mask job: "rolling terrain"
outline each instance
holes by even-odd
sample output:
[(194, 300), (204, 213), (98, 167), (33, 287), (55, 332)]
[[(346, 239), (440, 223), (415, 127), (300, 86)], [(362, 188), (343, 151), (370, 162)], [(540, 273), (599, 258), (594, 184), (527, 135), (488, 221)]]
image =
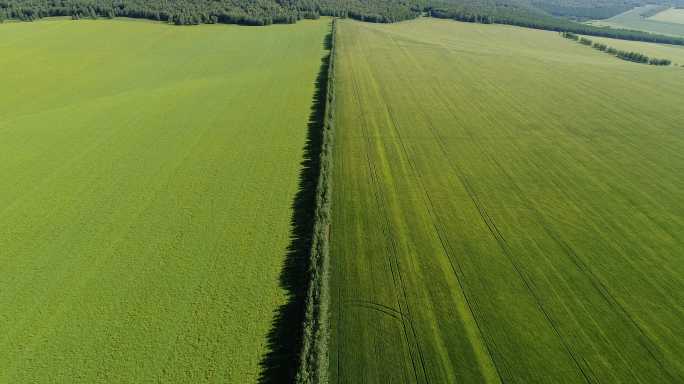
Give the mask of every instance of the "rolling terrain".
[(635, 8), (605, 20), (599, 20), (590, 22), (591, 25), (600, 26), (605, 26), (613, 28), (618, 28), (637, 30), (653, 33), (680, 37), (684, 36), (684, 23), (680, 22), (678, 23), (671, 20), (662, 20), (656, 16), (662, 12), (658, 12), (655, 16), (647, 17), (643, 17), (641, 14), (649, 11), (650, 9), (659, 6), (653, 5), (648, 5)]
[(684, 24), (684, 8), (669, 8), (669, 9), (659, 12), (649, 18), (649, 20), (653, 20), (663, 22), (673, 23), (680, 24)]
[(684, 262), (681, 257), (684, 241), (684, 131), (680, 128), (684, 117), (684, 72), (681, 68), (649, 66), (623, 61), (559, 37), (556, 33), (510, 27), (422, 19), (390, 25), (374, 25), (345, 20), (338, 23), (336, 46), (335, 138), (331, 238), (331, 307), (330, 375), (332, 383), (443, 383), (447, 382), (566, 383), (607, 382), (675, 383), (684, 381)]
[(262, 29), (220, 25), (180, 27), (141, 21), (58, 20), (0, 25), (0, 220), (0, 383), (150, 383), (255, 382), (262, 374), (261, 362), (270, 350), (268, 336), (278, 309), (289, 299), (280, 279), (290, 240), (293, 201), (297, 192), (316, 80), (325, 50), (323, 44), (330, 22), (324, 19)]
[(644, 54), (650, 57), (662, 58), (671, 60), (676, 65), (684, 65), (684, 47), (679, 46), (651, 43), (614, 39), (590, 36), (586, 36), (594, 42), (602, 43), (620, 50), (636, 52)]

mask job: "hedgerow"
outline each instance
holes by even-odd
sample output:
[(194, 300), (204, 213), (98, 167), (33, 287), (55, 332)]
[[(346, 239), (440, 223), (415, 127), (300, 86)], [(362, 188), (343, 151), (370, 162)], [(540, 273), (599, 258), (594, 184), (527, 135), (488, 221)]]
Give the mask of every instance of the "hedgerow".
[(334, 138), (335, 96), (335, 35), (336, 25), (333, 19), (331, 35), (331, 46), (328, 60), (326, 93), (325, 98), (324, 115), (318, 184), (316, 190), (314, 227), (313, 232), (309, 266), (309, 281), (306, 302), (302, 348), (300, 356), (300, 363), (296, 378), (296, 383), (326, 383), (328, 379), (328, 350), (329, 328), (328, 316), (329, 310), (329, 240), (331, 216), (332, 170), (332, 154)]
[(590, 46), (595, 49), (615, 56), (623, 60), (639, 63), (660, 66), (667, 66), (671, 64), (671, 60), (667, 59), (662, 59), (650, 57), (640, 53), (621, 50), (618, 50), (612, 47), (607, 46), (606, 44), (594, 42), (587, 38), (579, 36), (571, 32), (562, 32), (561, 35), (565, 38), (576, 41), (583, 45)]

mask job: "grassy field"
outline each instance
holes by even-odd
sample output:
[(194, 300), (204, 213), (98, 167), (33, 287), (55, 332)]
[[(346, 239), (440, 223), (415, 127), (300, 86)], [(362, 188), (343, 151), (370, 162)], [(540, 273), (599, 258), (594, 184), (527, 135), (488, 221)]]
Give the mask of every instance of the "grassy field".
[(649, 18), (649, 20), (653, 20), (663, 22), (680, 24), (684, 24), (684, 9), (669, 8), (669, 9), (657, 13)]
[[(640, 15), (653, 7), (657, 7), (657, 5), (647, 5), (642, 7), (638, 7), (625, 12), (608, 19), (588, 22), (597, 26), (605, 26), (614, 28), (618, 28), (638, 30), (654, 33), (676, 36), (684, 36), (684, 24), (681, 22), (674, 22), (670, 20), (662, 20), (653, 17), (645, 18)], [(660, 14), (659, 12), (656, 16)]]
[(260, 362), (269, 351), (267, 337), (277, 310), (287, 299), (279, 280), (290, 238), (290, 221), (307, 134), (307, 124), (330, 20), (308, 21), (264, 28), (228, 26), (177, 27), (149, 22), (64, 20), (0, 25), (0, 282), (0, 383), (147, 383), (254, 382), (261, 373)]
[(680, 129), (684, 116), (684, 70), (672, 67), (655, 67), (623, 61), (547, 32), (509, 27), (424, 19), (388, 26), (345, 21), (338, 23), (336, 87), (336, 136), (331, 260), (332, 332), (329, 371), (334, 383), (429, 383), (461, 382), (552, 383), (613, 382), (671, 383), (684, 381), (684, 259), (684, 130)]
[(684, 65), (684, 46), (669, 45), (643, 42), (614, 39), (591, 36), (584, 36), (594, 42), (602, 43), (620, 50), (631, 51), (641, 53), (651, 57), (665, 59), (669, 59), (675, 64), (680, 65)]

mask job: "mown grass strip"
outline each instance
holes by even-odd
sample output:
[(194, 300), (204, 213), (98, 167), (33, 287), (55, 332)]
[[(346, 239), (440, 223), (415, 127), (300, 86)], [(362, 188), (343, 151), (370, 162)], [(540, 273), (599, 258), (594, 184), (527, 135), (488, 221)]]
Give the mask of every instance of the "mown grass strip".
[(324, 119), (320, 157), (319, 179), (316, 190), (315, 207), (315, 215), (309, 269), (309, 282), (306, 300), (306, 307), (300, 364), (296, 379), (296, 383), (326, 383), (328, 378), (328, 340), (329, 332), (328, 318), (329, 296), (328, 288), (330, 209), (332, 186), (332, 179), (330, 175), (332, 167), (332, 150), (334, 139), (334, 121), (335, 81), (334, 74), (335, 52), (335, 19), (332, 23), (330, 45), (330, 53), (328, 59), (327, 76), (324, 111)]

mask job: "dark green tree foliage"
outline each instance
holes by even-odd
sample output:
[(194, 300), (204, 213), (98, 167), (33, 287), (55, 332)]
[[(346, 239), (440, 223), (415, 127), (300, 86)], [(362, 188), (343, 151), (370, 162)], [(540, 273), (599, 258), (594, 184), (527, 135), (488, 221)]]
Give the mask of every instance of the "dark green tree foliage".
[(48, 16), (70, 16), (74, 18), (113, 17), (127, 17), (157, 20), (180, 25), (207, 23), (227, 23), (259, 26), (277, 23), (292, 23), (304, 18), (316, 18), (322, 15), (340, 17), (347, 17), (370, 22), (394, 22), (414, 18), (422, 14), (440, 18), (448, 18), (467, 22), (507, 24), (546, 30), (571, 32), (579, 34), (671, 44), (684, 45), (684, 38), (652, 34), (645, 32), (592, 26), (553, 16), (540, 8), (535, 8), (535, 4), (558, 5), (579, 8), (590, 5), (595, 1), (597, 7), (624, 7), (646, 0), (0, 0), (0, 17), (29, 21)]
[(579, 41), (579, 36), (571, 32), (563, 32), (561, 33), (563, 37), (569, 39), (577, 41)]
[(594, 42), (592, 40), (582, 37), (570, 32), (562, 32), (561, 35), (565, 38), (576, 41), (583, 45), (590, 46), (597, 50), (611, 54), (621, 59), (638, 63), (640, 63), (661, 66), (667, 66), (671, 64), (671, 60), (665, 59), (649, 58), (648, 56), (635, 52), (618, 50), (602, 43)]
[(605, 52), (608, 50), (608, 46), (606, 44), (598, 43), (594, 42), (592, 46), (593, 48), (603, 52)]
[(649, 61), (649, 57), (645, 55), (635, 52), (622, 51), (618, 51), (617, 56), (617, 57), (622, 59), (624, 60), (631, 61), (639, 63), (648, 63)]
[(424, 7), (423, 0), (400, 1), (396, 0), (348, 0), (344, 1), (330, 0), (0, 0), (0, 16), (8, 18), (28, 21), (51, 16), (70, 16), (75, 19), (101, 17), (111, 18), (116, 17), (140, 18), (163, 21), (179, 25), (189, 25), (205, 23), (224, 23), (250, 25), (267, 25), (277, 23), (292, 23), (305, 18), (314, 19), (324, 15), (347, 17), (374, 22), (393, 22), (417, 17)]
[(335, 128), (334, 124), (335, 112), (335, 21), (333, 20), (330, 42), (330, 54), (327, 60), (327, 77), (324, 106), (324, 117), (322, 131), (322, 142), (319, 158), (320, 168), (315, 200), (315, 215), (309, 263), (309, 280), (306, 304), (302, 348), (300, 355), (300, 364), (297, 371), (296, 384), (327, 383), (328, 363), (329, 317), (329, 242), (331, 218), (332, 166), (332, 156)]
[(666, 66), (671, 65), (671, 61), (667, 59), (663, 59), (651, 58), (649, 60), (649, 64), (653, 65), (662, 66)]
[(468, 22), (507, 24), (545, 30), (571, 32), (577, 34), (598, 36), (628, 40), (652, 42), (679, 45), (684, 45), (684, 38), (653, 34), (646, 32), (604, 27), (598, 27), (552, 16), (538, 9), (534, 8), (521, 0), (459, 0), (459, 2), (435, 4), (428, 6), (427, 10), (430, 16), (440, 18), (445, 18)]

